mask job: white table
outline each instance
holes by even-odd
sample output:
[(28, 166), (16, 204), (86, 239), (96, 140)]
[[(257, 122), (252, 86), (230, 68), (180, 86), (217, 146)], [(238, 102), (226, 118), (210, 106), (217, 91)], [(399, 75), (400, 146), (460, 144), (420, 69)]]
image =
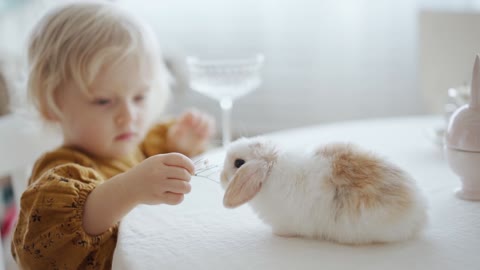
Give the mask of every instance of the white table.
[[(459, 182), (443, 158), (441, 149), (429, 135), (430, 130), (442, 124), (442, 119), (434, 117), (409, 117), (340, 123), (310, 127), (271, 134), (267, 136), (288, 148), (307, 148), (333, 141), (349, 141), (375, 151), (401, 166), (414, 176), (430, 202), (430, 222), (425, 232), (414, 240), (399, 243), (380, 245), (354, 246), (341, 245), (324, 241), (295, 238), (284, 238), (272, 235), (270, 229), (259, 220), (248, 205), (233, 209), (225, 209), (222, 205), (223, 191), (217, 183), (196, 177), (192, 179), (192, 191), (181, 205), (175, 206), (160, 205), (156, 206), (139, 206), (127, 215), (121, 223), (113, 264), (114, 269), (403, 269), (463, 269), (480, 269), (480, 203), (460, 200), (452, 194)], [(223, 161), (224, 152), (219, 148), (206, 154), (212, 162), (219, 164)]]

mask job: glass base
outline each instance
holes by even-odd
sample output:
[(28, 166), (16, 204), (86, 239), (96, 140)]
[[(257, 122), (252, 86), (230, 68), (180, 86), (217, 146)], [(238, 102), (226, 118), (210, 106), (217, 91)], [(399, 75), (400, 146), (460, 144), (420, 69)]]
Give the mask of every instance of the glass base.
[(462, 188), (457, 188), (459, 189), (455, 190), (455, 195), (459, 198), (463, 200), (476, 201), (480, 201), (480, 190), (470, 190)]

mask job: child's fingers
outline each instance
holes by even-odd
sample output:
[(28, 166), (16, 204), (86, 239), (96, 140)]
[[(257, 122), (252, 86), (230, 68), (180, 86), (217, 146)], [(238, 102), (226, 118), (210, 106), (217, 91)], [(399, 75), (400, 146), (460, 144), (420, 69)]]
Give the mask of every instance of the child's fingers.
[(168, 174), (167, 179), (172, 179), (186, 181), (190, 181), (191, 177), (191, 175), (189, 171), (183, 168), (179, 167), (171, 167), (169, 170)]
[(194, 174), (194, 165), (192, 161), (186, 156), (182, 154), (178, 153), (169, 153), (171, 154), (167, 154), (167, 157), (164, 163), (168, 166), (176, 167), (180, 167), (186, 169), (190, 174)]
[(194, 109), (193, 109), (186, 112), (185, 117), (189, 116), (188, 117), (190, 121), (191, 119), (191, 123), (193, 127), (195, 127), (202, 123), (209, 115), (198, 110)]
[(163, 199), (165, 204), (174, 205), (180, 204), (184, 199), (184, 195), (182, 194), (173, 193), (169, 192), (166, 192), (164, 195), (164, 199)]
[(181, 137), (186, 131), (191, 130), (195, 131), (195, 130), (198, 126), (202, 124), (202, 117), (198, 112), (188, 111), (180, 116), (177, 123), (173, 128), (175, 129), (173, 133)]
[(182, 134), (184, 134), (187, 129), (188, 125), (183, 121), (179, 121), (177, 124), (171, 127), (172, 131), (172, 134), (175, 136), (182, 136)]
[(200, 115), (199, 115), (196, 123), (193, 128), (196, 135), (203, 138), (208, 137), (212, 132), (214, 124), (214, 122), (213, 118), (208, 115), (204, 114)]
[(180, 180), (169, 180), (162, 183), (163, 184), (166, 191), (167, 192), (169, 192), (181, 194), (186, 194), (190, 192), (191, 190), (191, 186), (189, 182)]
[(191, 121), (189, 127), (193, 129), (194, 130), (202, 123), (203, 119), (203, 114), (201, 112), (195, 111), (191, 111)]
[(188, 126), (193, 124), (195, 117), (195, 112), (190, 110), (183, 113), (179, 118), (178, 124), (179, 123), (181, 125), (186, 125)]
[(204, 122), (195, 129), (195, 134), (201, 139), (207, 138), (209, 135), (210, 130), (208, 122)]

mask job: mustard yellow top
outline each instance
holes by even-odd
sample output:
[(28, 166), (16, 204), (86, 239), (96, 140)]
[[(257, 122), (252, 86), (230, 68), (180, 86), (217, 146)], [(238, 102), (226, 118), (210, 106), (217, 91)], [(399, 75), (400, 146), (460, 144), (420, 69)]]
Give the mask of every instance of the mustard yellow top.
[(35, 163), (28, 187), (21, 197), (21, 207), (19, 217), (12, 241), (12, 253), (21, 269), (111, 269), (113, 253), (116, 245), (118, 229), (118, 223), (100, 235), (92, 236), (83, 231), (82, 222), (84, 205), (87, 197), (94, 188), (110, 178), (131, 168), (149, 156), (167, 152), (166, 145), (166, 135), (169, 124), (164, 124), (156, 126), (150, 130), (145, 139), (136, 151), (130, 156), (121, 160), (111, 160), (94, 158), (76, 149), (64, 146), (45, 154)]

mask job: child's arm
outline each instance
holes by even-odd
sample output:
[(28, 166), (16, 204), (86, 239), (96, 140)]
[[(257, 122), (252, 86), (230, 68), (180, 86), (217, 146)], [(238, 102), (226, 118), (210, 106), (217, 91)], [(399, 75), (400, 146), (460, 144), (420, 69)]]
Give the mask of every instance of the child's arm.
[(19, 265), (23, 269), (52, 269), (60, 267), (67, 269), (86, 269), (89, 263), (97, 264), (101, 268), (109, 267), (108, 259), (112, 256), (115, 244), (115, 236), (118, 228), (116, 224), (100, 235), (91, 236), (82, 229), (83, 211), (88, 194), (98, 186), (105, 181), (102, 175), (89, 166), (90, 160), (79, 154), (67, 149), (61, 149), (45, 155), (37, 162), (33, 171), (31, 181), (21, 198), (21, 207), (12, 242), (12, 254)]
[(172, 154), (157, 155), (149, 158), (127, 172), (118, 175), (112, 178), (95, 188), (89, 195), (85, 204), (83, 220), (83, 228), (88, 234), (97, 235), (102, 233), (115, 224), (133, 208), (140, 203), (151, 204), (158, 204), (162, 203), (174, 205), (180, 203), (183, 199), (184, 194), (188, 193), (191, 188), (188, 182), (191, 176), (194, 172), (194, 167), (190, 159), (178, 153), (170, 153)]
[[(36, 164), (32, 176), (32, 181), (22, 196), (20, 212), (12, 243), (12, 253), (20, 267), (26, 269), (52, 269), (58, 266), (68, 269), (86, 269), (88, 264), (98, 265), (102, 269), (107, 268), (115, 246), (115, 236), (118, 229), (118, 220), (126, 214), (133, 204), (144, 203), (178, 203), (190, 189), (188, 181), (193, 170), (193, 165), (189, 159), (179, 154), (157, 155), (143, 161), (143, 162), (117, 178), (106, 179), (95, 170), (95, 166), (89, 158), (66, 147), (43, 156)], [(84, 223), (89, 227), (84, 229)]]

